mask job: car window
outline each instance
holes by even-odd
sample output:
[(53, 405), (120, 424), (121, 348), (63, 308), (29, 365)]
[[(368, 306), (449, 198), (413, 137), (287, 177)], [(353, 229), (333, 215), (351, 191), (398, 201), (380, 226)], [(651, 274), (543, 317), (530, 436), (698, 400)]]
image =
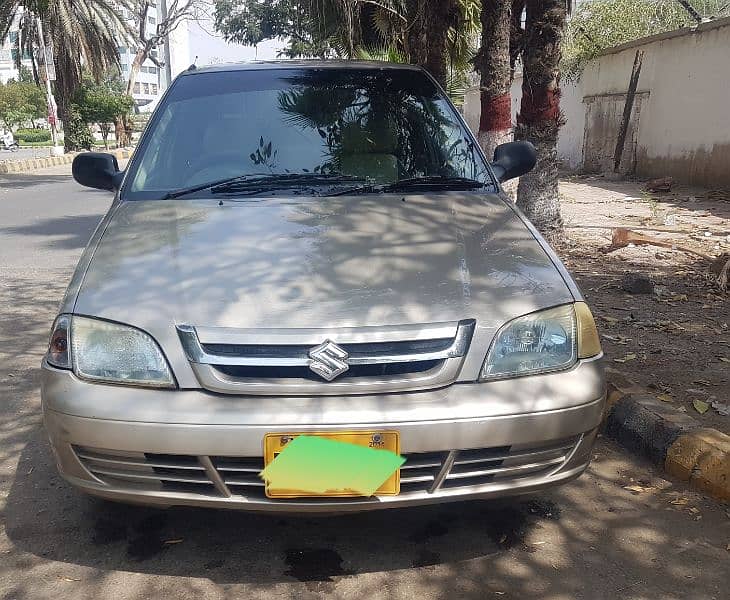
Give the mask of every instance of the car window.
[(162, 197), (167, 191), (242, 175), (278, 173), (324, 173), (361, 177), (376, 183), (391, 183), (400, 179), (427, 176), (455, 176), (491, 182), (484, 162), (450, 104), (427, 76), (417, 71), (389, 69), (311, 69), (211, 72), (179, 77), (157, 111), (132, 165), (124, 190), (130, 199)]

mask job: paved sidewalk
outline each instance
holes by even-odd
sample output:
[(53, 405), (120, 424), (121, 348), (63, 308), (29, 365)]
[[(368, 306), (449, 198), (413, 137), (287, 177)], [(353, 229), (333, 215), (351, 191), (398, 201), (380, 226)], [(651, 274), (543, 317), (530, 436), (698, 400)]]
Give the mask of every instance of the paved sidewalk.
[[(0, 175), (4, 174), (21, 173), (38, 173), (47, 168), (65, 165), (70, 165), (78, 152), (72, 152), (64, 154), (60, 156), (51, 156), (49, 151), (45, 153), (31, 153), (32, 156), (24, 158), (25, 150), (20, 150), (16, 153), (9, 153), (12, 157), (0, 162)], [(131, 155), (132, 149), (117, 149), (106, 151), (117, 156), (118, 160), (127, 159)], [(95, 148), (94, 151), (105, 151)]]

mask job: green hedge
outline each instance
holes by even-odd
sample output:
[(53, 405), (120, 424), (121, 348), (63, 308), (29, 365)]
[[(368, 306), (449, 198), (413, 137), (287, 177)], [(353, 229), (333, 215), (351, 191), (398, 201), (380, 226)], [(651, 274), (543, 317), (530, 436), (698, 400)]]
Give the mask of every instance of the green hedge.
[(51, 140), (51, 132), (45, 129), (18, 129), (14, 135), (18, 142), (26, 142), (30, 143), (37, 142), (47, 142)]

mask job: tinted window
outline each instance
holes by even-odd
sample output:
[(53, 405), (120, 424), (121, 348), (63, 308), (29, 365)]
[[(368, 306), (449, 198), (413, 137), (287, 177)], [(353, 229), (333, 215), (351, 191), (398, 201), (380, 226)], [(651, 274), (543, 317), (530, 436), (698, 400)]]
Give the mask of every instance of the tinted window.
[(245, 174), (294, 173), (319, 173), (353, 175), (378, 183), (390, 183), (400, 179), (424, 176), (457, 176), (491, 182), (481, 158), (451, 106), (428, 77), (417, 71), (389, 69), (308, 69), (212, 72), (179, 77), (155, 115), (125, 184), (125, 196), (134, 199), (162, 197), (163, 192)]

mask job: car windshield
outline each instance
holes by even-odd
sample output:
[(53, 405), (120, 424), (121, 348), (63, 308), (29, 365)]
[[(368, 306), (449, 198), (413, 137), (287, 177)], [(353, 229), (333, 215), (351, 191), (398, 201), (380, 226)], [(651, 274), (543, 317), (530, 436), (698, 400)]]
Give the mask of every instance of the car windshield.
[[(260, 193), (270, 193), (279, 187), (352, 187), (355, 179), (371, 184), (389, 184), (411, 178), (466, 178), (493, 185), (485, 163), (452, 106), (427, 76), (416, 70), (385, 68), (299, 68), (293, 69), (241, 70), (196, 73), (178, 78), (156, 112), (134, 158), (121, 195), (127, 199), (160, 199), (172, 192), (202, 186), (183, 197), (211, 197), (206, 184), (247, 176), (272, 183)], [(312, 184), (308, 183), (306, 174), (312, 174)]]

